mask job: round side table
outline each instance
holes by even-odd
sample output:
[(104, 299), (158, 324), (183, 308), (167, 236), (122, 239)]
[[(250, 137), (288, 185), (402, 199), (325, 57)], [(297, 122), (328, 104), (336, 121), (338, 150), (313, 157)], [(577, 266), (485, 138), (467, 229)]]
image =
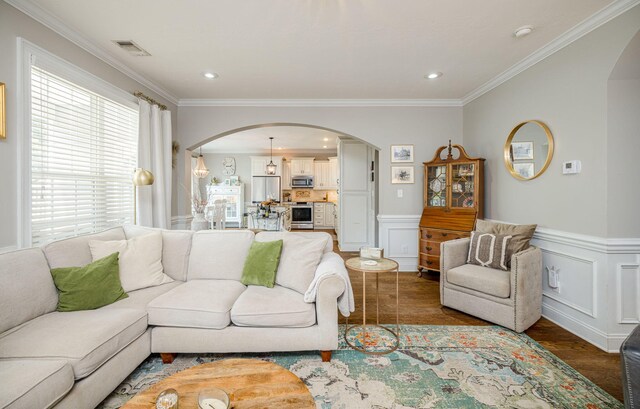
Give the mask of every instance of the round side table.
[[(362, 324), (355, 324), (350, 326), (347, 317), (344, 338), (346, 343), (355, 350), (372, 355), (382, 355), (390, 353), (396, 350), (399, 345), (399, 336), (400, 332), (399, 323), (399, 276), (398, 263), (393, 260), (384, 258), (377, 260), (373, 260), (377, 263), (372, 265), (371, 260), (355, 257), (345, 261), (346, 268), (352, 271), (362, 273), (363, 283), (362, 297), (363, 301), (363, 319)], [(395, 272), (396, 276), (395, 290), (396, 296), (396, 320), (395, 331), (388, 327), (379, 323), (379, 275), (384, 274), (392, 273)], [(376, 309), (376, 324), (367, 324), (366, 320), (367, 316), (366, 301), (366, 282), (367, 274), (371, 274), (375, 275)], [(367, 339), (371, 337), (367, 328), (377, 328), (390, 333), (395, 340), (394, 344), (389, 348), (381, 350), (373, 350), (378, 345), (368, 345)], [(359, 328), (362, 339), (362, 347), (355, 345), (348, 340), (348, 335), (350, 331)]]

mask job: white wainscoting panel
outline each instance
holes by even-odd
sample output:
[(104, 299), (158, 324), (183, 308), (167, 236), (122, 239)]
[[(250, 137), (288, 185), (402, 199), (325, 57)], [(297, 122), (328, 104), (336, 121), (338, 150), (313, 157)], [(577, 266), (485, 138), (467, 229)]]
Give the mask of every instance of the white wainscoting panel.
[[(592, 318), (596, 318), (597, 295), (596, 290), (596, 284), (598, 265), (596, 260), (591, 259), (545, 248), (545, 244), (540, 244), (543, 255), (543, 295), (548, 298), (582, 313)], [(560, 285), (555, 289), (549, 285), (548, 268), (557, 271)]]
[(417, 271), (418, 264), (419, 232), (419, 227), (420, 215), (378, 215), (377, 219), (379, 223), (379, 244), (384, 250), (385, 257), (390, 258), (398, 262), (400, 271)]
[(617, 320), (618, 324), (640, 324), (640, 263), (618, 263), (616, 271), (617, 279)]
[[(640, 321), (640, 239), (610, 239), (542, 228), (538, 228), (531, 243), (541, 248), (543, 253), (543, 316), (606, 351), (617, 352), (621, 344), (626, 337)], [(554, 268), (558, 273), (559, 289), (554, 289), (549, 286), (547, 268)]]

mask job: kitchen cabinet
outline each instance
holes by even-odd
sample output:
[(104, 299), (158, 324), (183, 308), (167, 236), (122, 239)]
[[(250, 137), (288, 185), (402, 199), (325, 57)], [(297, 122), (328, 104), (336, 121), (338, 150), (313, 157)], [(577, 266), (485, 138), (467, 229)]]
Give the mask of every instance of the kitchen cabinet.
[(314, 176), (314, 158), (305, 157), (307, 158), (300, 157), (302, 158), (291, 158), (291, 176)]
[(208, 185), (207, 188), (208, 207), (207, 205), (206, 213), (212, 211), (216, 200), (226, 200), (226, 223), (230, 223), (237, 224), (238, 227), (241, 227), (243, 214), (244, 200), (244, 185), (235, 186)]
[(329, 158), (329, 161), (316, 161), (314, 164), (314, 190), (336, 190), (338, 187), (338, 164), (337, 157)]
[(314, 161), (314, 190), (325, 190), (329, 189), (330, 183), (330, 163), (327, 161)]
[(315, 202), (314, 205), (314, 229), (326, 229), (333, 228), (335, 224), (335, 204), (328, 202)]
[[(266, 167), (271, 160), (271, 156), (251, 156), (251, 176), (267, 176)], [(282, 156), (273, 156), (273, 163), (276, 164), (276, 172), (274, 176), (282, 176), (283, 165)]]
[(330, 189), (337, 189), (338, 187), (339, 174), (338, 159), (337, 157), (329, 157), (329, 180), (327, 186)]
[(283, 161), (282, 164), (282, 189), (285, 190), (291, 190), (291, 161)]

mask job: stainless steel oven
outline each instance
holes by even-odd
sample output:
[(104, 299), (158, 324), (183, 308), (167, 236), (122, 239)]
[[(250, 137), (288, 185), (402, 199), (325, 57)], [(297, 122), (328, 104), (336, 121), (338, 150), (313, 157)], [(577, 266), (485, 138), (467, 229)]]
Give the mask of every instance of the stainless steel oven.
[(313, 203), (297, 203), (292, 205), (291, 206), (291, 229), (314, 229), (313, 212)]

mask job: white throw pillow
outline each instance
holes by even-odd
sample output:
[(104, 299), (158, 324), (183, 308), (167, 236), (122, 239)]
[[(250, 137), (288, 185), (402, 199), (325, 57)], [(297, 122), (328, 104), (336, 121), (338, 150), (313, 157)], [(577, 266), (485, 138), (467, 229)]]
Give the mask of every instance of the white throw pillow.
[(302, 294), (306, 292), (314, 277), (316, 269), (322, 257), (327, 241), (327, 237), (323, 235), (319, 236), (310, 234), (306, 238), (304, 233), (293, 233), (283, 232), (277, 238), (272, 235), (258, 233), (256, 236), (256, 241), (270, 241), (279, 239), (283, 239), (283, 247), (279, 264), (276, 276), (276, 284), (296, 291)]
[(125, 292), (159, 285), (175, 281), (164, 273), (161, 261), (162, 255), (162, 233), (158, 231), (150, 234), (136, 237), (126, 240), (101, 241), (93, 240), (89, 241), (90, 250), (94, 261), (119, 251), (119, 269), (121, 284)]

